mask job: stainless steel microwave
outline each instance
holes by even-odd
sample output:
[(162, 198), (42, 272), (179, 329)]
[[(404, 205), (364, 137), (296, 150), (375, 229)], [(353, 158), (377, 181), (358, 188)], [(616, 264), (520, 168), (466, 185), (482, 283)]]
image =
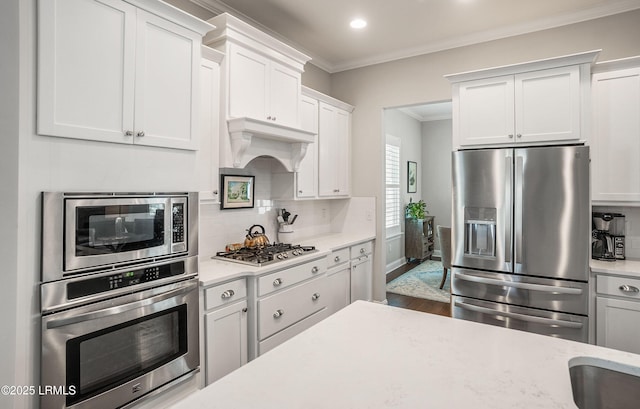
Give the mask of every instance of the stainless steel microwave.
[(101, 271), (126, 265), (158, 261), (170, 258), (197, 255), (197, 245), (198, 193), (86, 193), (42, 192), (42, 282), (55, 281), (80, 274)]

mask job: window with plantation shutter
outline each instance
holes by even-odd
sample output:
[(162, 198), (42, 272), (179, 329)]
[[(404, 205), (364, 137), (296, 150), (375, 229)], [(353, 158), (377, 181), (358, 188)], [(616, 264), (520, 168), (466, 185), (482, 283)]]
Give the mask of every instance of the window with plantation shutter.
[(400, 223), (401, 219), (400, 192), (400, 148), (398, 139), (396, 144), (392, 143), (394, 138), (388, 138), (385, 148), (386, 178), (385, 194), (386, 198), (385, 207), (385, 224), (387, 235), (400, 233), (401, 229)]

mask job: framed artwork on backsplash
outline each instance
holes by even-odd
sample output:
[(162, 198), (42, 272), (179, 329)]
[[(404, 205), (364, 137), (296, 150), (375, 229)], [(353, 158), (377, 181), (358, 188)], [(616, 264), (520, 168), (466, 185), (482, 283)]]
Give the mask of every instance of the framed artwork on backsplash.
[(417, 193), (417, 163), (412, 161), (408, 161), (407, 170), (407, 193)]
[(223, 174), (221, 177), (221, 189), (222, 193), (221, 198), (221, 209), (225, 210), (228, 209), (253, 208), (254, 204), (255, 176), (239, 175), (229, 175)]

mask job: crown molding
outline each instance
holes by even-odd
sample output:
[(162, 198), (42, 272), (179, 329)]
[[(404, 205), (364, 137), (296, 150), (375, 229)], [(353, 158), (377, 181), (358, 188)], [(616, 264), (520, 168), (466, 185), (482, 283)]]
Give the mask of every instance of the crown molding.
[(422, 46), (402, 49), (368, 58), (348, 60), (332, 63), (308, 50), (291, 40), (283, 36), (227, 5), (222, 0), (189, 0), (192, 2), (216, 14), (227, 12), (257, 27), (283, 42), (310, 56), (312, 64), (331, 74), (344, 71), (442, 51), (511, 37), (583, 22), (635, 10), (640, 8), (640, 0), (628, 0), (611, 4), (600, 5), (577, 13), (568, 13), (548, 19), (543, 19), (498, 29), (474, 33), (448, 40), (426, 44)]

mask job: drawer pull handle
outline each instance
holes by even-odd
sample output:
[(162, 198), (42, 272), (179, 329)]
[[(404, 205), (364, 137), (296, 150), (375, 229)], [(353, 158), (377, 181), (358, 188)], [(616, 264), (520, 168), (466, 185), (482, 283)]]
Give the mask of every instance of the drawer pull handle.
[(624, 284), (626, 285), (622, 285), (618, 288), (623, 292), (632, 293), (636, 293), (640, 292), (640, 289), (636, 288), (638, 287), (628, 285)]
[(273, 286), (276, 287), (280, 286), (282, 283), (283, 282), (281, 278), (276, 278), (273, 282)]
[(315, 274), (316, 273), (320, 270), (317, 268), (319, 267), (315, 266), (311, 269), (311, 272)]
[(278, 309), (273, 315), (273, 317), (277, 319), (277, 318), (281, 317), (284, 313), (284, 311), (280, 309)]
[(235, 293), (233, 290), (226, 290), (221, 294), (221, 298), (223, 299), (227, 299), (232, 297)]
[(337, 255), (334, 259), (335, 262), (339, 262), (340, 261), (340, 257), (338, 256)]
[(320, 294), (318, 293), (314, 293), (311, 298), (312, 298), (313, 301), (315, 301), (319, 299), (320, 298)]

